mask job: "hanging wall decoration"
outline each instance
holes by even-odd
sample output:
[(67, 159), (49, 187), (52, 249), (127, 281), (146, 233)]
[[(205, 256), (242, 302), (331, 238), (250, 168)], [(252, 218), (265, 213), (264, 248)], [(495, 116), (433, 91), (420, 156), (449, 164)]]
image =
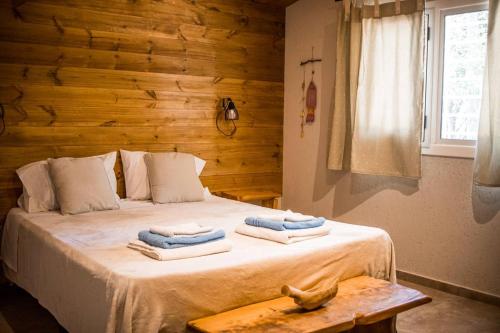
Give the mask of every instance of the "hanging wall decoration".
[(310, 124), (310, 123), (314, 122), (316, 105), (317, 105), (317, 89), (315, 84), (313, 80), (314, 73), (313, 69), (311, 81), (308, 87), (307, 91), (306, 104), (307, 110), (306, 123)]
[(306, 101), (305, 92), (305, 68), (303, 65), (303, 78), (301, 87), (302, 89), (302, 104), (300, 115), (301, 121), (300, 125), (301, 129), (301, 138), (304, 137), (304, 125), (306, 112), (305, 111), (305, 99)]
[[(317, 105), (317, 88), (314, 82), (314, 73), (315, 75), (314, 64), (316, 62), (321, 62), (321, 59), (314, 58), (314, 46), (312, 49), (312, 57), (309, 59), (301, 62), (300, 65), (303, 69), (302, 92), (302, 107), (300, 116), (301, 120), (301, 137), (305, 136), (304, 135), (304, 123), (311, 124), (314, 122), (315, 116), (315, 112)], [(311, 76), (311, 80), (309, 84), (306, 92), (305, 88), (306, 76), (306, 64), (312, 64)]]

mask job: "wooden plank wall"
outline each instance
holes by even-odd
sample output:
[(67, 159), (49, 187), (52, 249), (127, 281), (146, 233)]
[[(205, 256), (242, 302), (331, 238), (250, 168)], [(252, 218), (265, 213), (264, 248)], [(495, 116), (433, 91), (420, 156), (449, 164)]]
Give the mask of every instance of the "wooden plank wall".
[[(236, 188), (266, 188), (281, 191), (282, 171), (284, 7), (247, 0), (65, 0), (12, 1), (0, 0), (0, 103), (4, 104), (6, 115), (6, 131), (0, 138), (0, 222), (23, 190), (14, 170), (25, 164), (50, 157), (94, 155), (120, 149), (158, 151), (180, 151), (193, 153), (208, 161), (201, 180), (213, 190)], [(237, 135), (228, 139), (217, 131), (214, 124), (220, 97), (232, 96), (240, 112)], [(125, 195), (121, 164), (119, 160), (116, 166), (120, 195)]]

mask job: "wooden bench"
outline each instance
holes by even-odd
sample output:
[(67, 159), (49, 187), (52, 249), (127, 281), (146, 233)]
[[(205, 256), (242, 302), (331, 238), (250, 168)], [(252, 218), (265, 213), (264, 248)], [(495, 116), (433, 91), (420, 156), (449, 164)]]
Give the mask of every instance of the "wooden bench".
[(291, 298), (283, 297), (246, 306), (222, 313), (188, 322), (188, 329), (193, 332), (250, 332), (254, 333), (275, 332), (311, 332), (392, 333), (396, 333), (396, 314), (429, 302), (431, 298), (416, 290), (382, 280), (364, 276), (360, 276), (341, 282), (337, 296), (325, 306), (313, 311), (305, 311), (295, 304)]

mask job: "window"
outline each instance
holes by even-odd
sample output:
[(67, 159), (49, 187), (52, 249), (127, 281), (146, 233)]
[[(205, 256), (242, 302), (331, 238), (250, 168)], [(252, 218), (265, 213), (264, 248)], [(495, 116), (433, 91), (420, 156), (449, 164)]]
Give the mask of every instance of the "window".
[(426, 10), (425, 20), (427, 24), (425, 56), (426, 72), (424, 102), (423, 154), (462, 157), (473, 157), (475, 144), (477, 137), (482, 92), (483, 76), (486, 53), (487, 25), (488, 21), (487, 4), (477, 1), (441, 1), (432, 2), (427, 4), (432, 7)]

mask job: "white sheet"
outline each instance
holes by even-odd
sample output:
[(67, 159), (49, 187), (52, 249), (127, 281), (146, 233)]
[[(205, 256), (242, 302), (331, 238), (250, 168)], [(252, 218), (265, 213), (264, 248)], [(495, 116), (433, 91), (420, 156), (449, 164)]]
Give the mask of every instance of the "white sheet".
[[(395, 281), (395, 266), (392, 242), (387, 233), (380, 229), (326, 221), (333, 228), (330, 235), (298, 243), (287, 245), (240, 235), (234, 232), (235, 227), (243, 222), (245, 217), (273, 213), (270, 209), (220, 198), (212, 197), (204, 202), (156, 205), (146, 202), (121, 202), (122, 210), (94, 212), (71, 216), (63, 216), (55, 212), (34, 213), (28, 214), (17, 208), (11, 210), (6, 221), (2, 246), (2, 255), (9, 268), (6, 273), (10, 279), (33, 295), (69, 332), (180, 332), (185, 330), (186, 321), (279, 296), (281, 286), (286, 283), (304, 290), (336, 278), (345, 279), (363, 274)], [(171, 261), (156, 261), (126, 247), (128, 241), (136, 237), (138, 232), (152, 225), (173, 225), (189, 222), (197, 222), (223, 228), (233, 245), (233, 251), (209, 256)]]

